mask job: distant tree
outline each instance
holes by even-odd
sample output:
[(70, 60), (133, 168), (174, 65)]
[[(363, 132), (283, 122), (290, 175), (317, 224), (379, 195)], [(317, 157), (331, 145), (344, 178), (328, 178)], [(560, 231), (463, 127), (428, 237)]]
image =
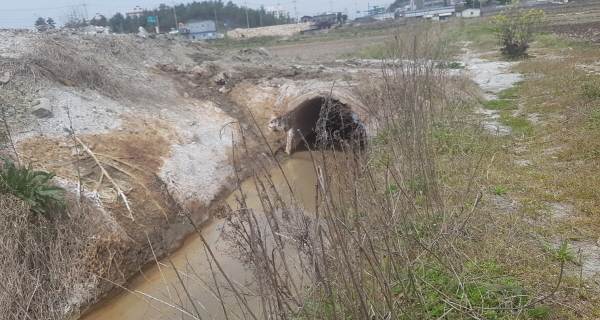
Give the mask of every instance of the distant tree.
[(53, 18), (49, 17), (48, 19), (47, 17), (46, 23), (48, 28), (51, 29), (55, 29), (56, 25), (55, 27), (55, 20), (54, 22)]
[(108, 25), (108, 21), (106, 17), (102, 15), (100, 20), (99, 21), (99, 25), (105, 27)]
[(108, 20), (108, 25), (111, 26), (113, 32), (120, 33), (124, 33), (137, 32), (140, 25), (150, 32), (154, 29), (155, 23), (148, 24), (146, 20), (148, 16), (157, 16), (161, 26), (166, 26), (175, 27), (176, 25), (173, 9), (175, 8), (178, 23), (185, 23), (194, 20), (215, 20), (215, 14), (217, 17), (219, 27), (227, 22), (228, 28), (246, 28), (249, 23), (251, 28), (262, 26), (280, 25), (292, 22), (293, 19), (286, 17), (279, 18), (272, 14), (266, 14), (264, 8), (252, 9), (244, 7), (240, 7), (231, 1), (223, 0), (214, 0), (210, 1), (192, 1), (186, 4), (178, 4), (173, 7), (165, 4), (159, 5), (151, 10), (144, 11), (143, 15), (139, 19), (134, 17), (128, 19), (119, 13), (115, 15)]
[(112, 29), (113, 32), (119, 33), (123, 33), (124, 31), (123, 26), (125, 18), (124, 17), (121, 13), (117, 12), (109, 21), (109, 24)]
[(409, 0), (397, 0), (389, 6), (388, 9), (389, 12), (393, 12), (398, 8), (402, 8), (407, 5), (411, 3), (410, 2)]
[(465, 2), (465, 6), (471, 8), (477, 8), (481, 7), (481, 5), (480, 0), (466, 0)]
[(48, 26), (45, 19), (41, 17), (39, 17), (35, 22), (35, 26), (38, 31), (43, 31), (47, 30)]
[(345, 22), (347, 21), (348, 17), (348, 15), (346, 14), (342, 14), (342, 21)]
[(338, 12), (336, 16), (337, 21), (340, 22), (342, 21), (342, 13), (340, 12)]

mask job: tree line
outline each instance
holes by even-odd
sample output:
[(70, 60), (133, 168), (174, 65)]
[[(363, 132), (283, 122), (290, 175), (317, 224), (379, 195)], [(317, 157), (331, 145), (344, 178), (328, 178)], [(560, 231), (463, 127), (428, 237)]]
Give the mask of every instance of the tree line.
[(237, 28), (258, 27), (284, 24), (293, 22), (291, 18), (278, 18), (271, 14), (267, 14), (263, 6), (259, 9), (253, 9), (239, 6), (230, 1), (225, 3), (221, 0), (214, 1), (205, 1), (199, 2), (195, 1), (185, 4), (179, 4), (172, 6), (162, 4), (155, 8), (150, 10), (144, 10), (140, 17), (135, 17), (127, 16), (119, 12), (108, 19), (104, 17), (98, 20), (95, 18), (86, 23), (82, 18), (69, 22), (64, 26), (71, 27), (79, 27), (87, 25), (104, 26), (109, 26), (116, 33), (137, 33), (140, 26), (150, 32), (154, 31), (156, 24), (147, 22), (147, 17), (153, 16), (157, 16), (160, 27), (176, 28), (179, 23), (185, 23), (194, 20), (212, 20), (216, 22), (217, 26), (217, 31), (224, 31)]

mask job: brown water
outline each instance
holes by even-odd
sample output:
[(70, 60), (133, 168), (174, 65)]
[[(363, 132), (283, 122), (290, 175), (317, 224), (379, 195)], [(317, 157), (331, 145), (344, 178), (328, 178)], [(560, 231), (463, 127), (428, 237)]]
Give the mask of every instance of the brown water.
[[(121, 319), (135, 320), (142, 319), (195, 319), (185, 311), (194, 309), (184, 289), (186, 288), (195, 304), (201, 319), (225, 319), (221, 304), (215, 296), (215, 283), (205, 248), (199, 236), (195, 235), (188, 238), (182, 246), (168, 258), (161, 261), (164, 265), (155, 265), (136, 277), (131, 281), (130, 292), (124, 291), (106, 301), (103, 301), (80, 320)], [(226, 228), (224, 220), (216, 220), (202, 230), (202, 234), (225, 271), (237, 284), (238, 289), (248, 294), (250, 307), (260, 318), (264, 318), (259, 311), (259, 298), (253, 295), (255, 288), (244, 285), (251, 277), (251, 273), (231, 255), (230, 243), (222, 238), (222, 234)], [(314, 202), (316, 177), (308, 152), (296, 152), (283, 166), (283, 171), (299, 200), (309, 206)], [(250, 179), (242, 183), (242, 189), (249, 194), (246, 205), (256, 211), (263, 211), (254, 188), (254, 182)], [(224, 301), (227, 307), (229, 319), (249, 319), (238, 307), (235, 297), (226, 294)], [(273, 181), (285, 200), (290, 194), (281, 170), (276, 166), (270, 172)], [(239, 208), (234, 193), (225, 200), (234, 209)], [(179, 278), (171, 265), (175, 266), (179, 271)], [(223, 278), (217, 275), (217, 282), (223, 282)], [(175, 307), (182, 304), (183, 308)]]

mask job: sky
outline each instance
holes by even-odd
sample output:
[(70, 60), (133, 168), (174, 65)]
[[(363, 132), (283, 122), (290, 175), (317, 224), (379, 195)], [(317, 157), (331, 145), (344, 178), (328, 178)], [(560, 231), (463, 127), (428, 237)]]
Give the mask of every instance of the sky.
[[(41, 17), (45, 18), (52, 17), (58, 26), (66, 21), (69, 14), (74, 12), (86, 15), (90, 19), (97, 13), (104, 14), (108, 19), (118, 12), (124, 13), (133, 11), (134, 6), (139, 6), (146, 9), (152, 9), (163, 3), (168, 5), (192, 2), (192, 0), (187, 1), (157, 0), (23, 0), (19, 1), (9, 0), (0, 0), (0, 28), (33, 28), (35, 20)], [(298, 16), (314, 15), (330, 11), (347, 13), (352, 20), (356, 15), (362, 16), (367, 9), (376, 5), (381, 7), (389, 5), (394, 0), (380, 0), (346, 0), (296, 0), (295, 4)], [(262, 5), (266, 7), (280, 5), (289, 10), (291, 17), (295, 16), (293, 0), (232, 0), (236, 5), (257, 9)], [(362, 11), (358, 15), (356, 11)], [(223, 0), (226, 4), (228, 0)]]

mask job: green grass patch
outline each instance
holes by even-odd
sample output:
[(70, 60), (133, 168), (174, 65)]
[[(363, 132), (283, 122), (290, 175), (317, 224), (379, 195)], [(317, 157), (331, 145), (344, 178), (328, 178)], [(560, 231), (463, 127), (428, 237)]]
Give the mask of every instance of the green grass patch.
[(529, 120), (522, 117), (514, 117), (510, 116), (508, 117), (503, 117), (500, 119), (500, 123), (510, 127), (513, 134), (517, 136), (530, 136), (533, 134), (534, 128)]
[(600, 86), (593, 84), (588, 84), (590, 83), (582, 85), (581, 90), (581, 95), (583, 99), (587, 101), (591, 101), (600, 100)]
[(492, 110), (517, 110), (518, 108), (517, 104), (515, 101), (511, 100), (492, 100), (488, 101), (485, 101), (483, 105), (484, 110), (485, 109)]
[(498, 98), (501, 99), (518, 99), (519, 97), (518, 91), (519, 91), (517, 87), (512, 87), (503, 90), (497, 93)]
[(510, 189), (508, 186), (502, 185), (497, 185), (492, 189), (491, 188), (490, 193), (494, 195), (503, 196), (507, 194)]

